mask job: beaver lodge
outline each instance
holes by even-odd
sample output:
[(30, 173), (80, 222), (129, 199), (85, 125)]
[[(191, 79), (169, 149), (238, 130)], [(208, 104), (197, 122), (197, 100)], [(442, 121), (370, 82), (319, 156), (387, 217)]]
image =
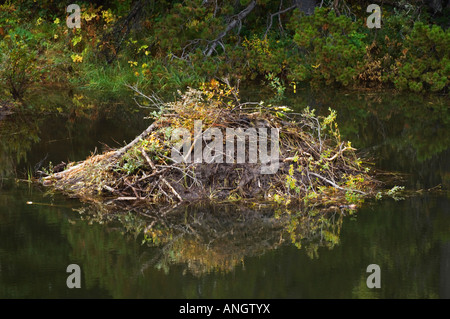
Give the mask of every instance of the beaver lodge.
[(201, 200), (216, 201), (234, 201), (238, 200), (267, 201), (280, 204), (309, 203), (343, 206), (356, 205), (365, 197), (374, 195), (378, 183), (371, 175), (369, 168), (356, 154), (350, 142), (342, 141), (336, 122), (336, 113), (331, 109), (329, 116), (317, 116), (308, 108), (297, 114), (286, 107), (266, 105), (262, 102), (257, 103), (240, 101), (237, 90), (217, 83), (199, 90), (190, 88), (174, 102), (164, 103), (153, 96), (146, 96), (133, 87), (140, 97), (152, 102), (157, 109), (153, 113), (154, 121), (145, 131), (124, 147), (98, 155), (93, 155), (81, 162), (68, 164), (64, 171), (52, 173), (40, 180), (43, 184), (71, 196), (89, 201), (120, 202), (137, 201), (150, 204), (162, 203), (179, 204)]

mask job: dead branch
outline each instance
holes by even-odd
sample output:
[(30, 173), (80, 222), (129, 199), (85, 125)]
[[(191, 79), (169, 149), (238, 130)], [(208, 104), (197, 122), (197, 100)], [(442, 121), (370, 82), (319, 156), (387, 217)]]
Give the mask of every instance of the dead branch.
[(267, 36), (267, 35), (271, 28), (273, 23), (273, 18), (296, 8), (297, 6), (298, 5), (293, 5), (285, 9), (279, 11), (270, 15), (269, 22), (269, 24), (265, 32), (264, 37), (265, 39)]
[[(135, 92), (140, 96), (148, 100), (154, 108), (161, 110), (164, 108), (165, 104), (161, 98), (155, 93), (153, 91), (150, 96), (143, 93), (134, 85), (134, 86), (126, 84), (126, 86)], [(133, 98), (139, 107), (145, 108), (149, 108), (148, 106), (144, 106), (137, 102), (136, 98)]]
[(223, 32), (219, 34), (219, 36), (211, 42), (211, 44), (209, 48), (207, 47), (204, 52), (206, 56), (211, 56), (218, 44), (222, 46), (223, 48), (222, 40), (227, 34), (230, 31), (234, 28), (254, 9), (256, 5), (256, 1), (254, 0), (253, 0), (248, 6), (237, 15), (236, 16), (227, 26)]
[(336, 188), (340, 190), (347, 191), (351, 191), (360, 193), (364, 195), (366, 195), (368, 194), (364, 192), (359, 190), (349, 189), (348, 189), (341, 187), (335, 183), (320, 175), (312, 172), (309, 172), (307, 173), (318, 178), (326, 182)]
[(114, 152), (112, 156), (113, 159), (116, 159), (123, 155), (126, 152), (132, 147), (140, 141), (144, 139), (146, 137), (157, 127), (157, 123), (155, 122), (154, 122), (145, 130), (131, 142), (120, 149)]

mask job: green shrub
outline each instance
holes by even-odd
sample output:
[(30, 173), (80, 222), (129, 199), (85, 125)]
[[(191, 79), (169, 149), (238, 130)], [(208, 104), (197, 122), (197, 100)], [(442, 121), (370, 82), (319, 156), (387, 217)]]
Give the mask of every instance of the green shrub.
[(26, 41), (22, 39), (17, 35), (13, 36), (7, 35), (0, 43), (0, 78), (1, 82), (5, 83), (7, 87), (14, 99), (20, 99), (24, 97), (25, 92), (29, 85), (38, 79), (41, 72), (39, 68), (37, 68), (37, 54), (36, 50), (29, 46)]
[(425, 89), (435, 92), (443, 90), (449, 86), (450, 62), (449, 52), (450, 50), (450, 32), (436, 25), (429, 26), (420, 21), (415, 23), (412, 32), (406, 38), (404, 45), (404, 53), (391, 68), (392, 72), (389, 77), (398, 89), (410, 89), (417, 92), (421, 91)]
[(316, 8), (314, 15), (306, 16), (294, 13), (289, 26), (294, 32), (293, 40), (304, 54), (302, 64), (292, 70), (292, 80), (307, 81), (312, 81), (314, 85), (325, 82), (327, 84), (338, 83), (345, 86), (349, 85), (360, 72), (356, 62), (361, 61), (364, 56), (366, 44), (364, 41), (366, 35), (357, 29), (362, 25), (358, 22), (353, 22), (350, 18), (343, 15), (337, 17), (334, 11), (324, 8)]

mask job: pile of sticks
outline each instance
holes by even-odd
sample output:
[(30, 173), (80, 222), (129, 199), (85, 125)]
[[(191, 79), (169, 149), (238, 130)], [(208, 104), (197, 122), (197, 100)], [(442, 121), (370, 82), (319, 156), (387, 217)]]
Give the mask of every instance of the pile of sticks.
[[(222, 100), (213, 98), (207, 93), (191, 89), (178, 101), (161, 106), (162, 114), (143, 132), (130, 143), (119, 149), (90, 157), (83, 162), (69, 164), (64, 171), (52, 174), (42, 179), (43, 184), (78, 198), (99, 200), (164, 202), (179, 203), (202, 199), (222, 200), (249, 199), (272, 200), (277, 197), (287, 200), (300, 200), (313, 193), (318, 200), (323, 199), (325, 194), (337, 202), (342, 201), (348, 192), (364, 196), (373, 194), (377, 183), (363, 166), (350, 145), (340, 141), (340, 137), (327, 132), (321, 118), (308, 113), (281, 112), (279, 108), (264, 107), (262, 103), (241, 103), (236, 99), (235, 104), (226, 103)], [(262, 124), (279, 130), (279, 170), (273, 174), (260, 174), (261, 163), (175, 163), (169, 156), (172, 145), (166, 134), (168, 130), (181, 126), (192, 130), (192, 124), (197, 118), (210, 127), (235, 127), (252, 128)]]

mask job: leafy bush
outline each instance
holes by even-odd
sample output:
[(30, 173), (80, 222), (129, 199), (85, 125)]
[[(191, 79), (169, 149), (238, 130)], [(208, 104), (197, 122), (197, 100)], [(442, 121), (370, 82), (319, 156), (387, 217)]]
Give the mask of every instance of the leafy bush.
[(420, 21), (415, 23), (411, 34), (406, 37), (403, 54), (391, 67), (392, 73), (389, 78), (395, 85), (398, 89), (410, 89), (417, 92), (428, 89), (434, 92), (442, 90), (449, 86), (450, 60), (449, 54), (450, 50), (450, 32), (436, 25), (429, 26)]
[(190, 86), (196, 86), (215, 78), (226, 78), (233, 82), (259, 80), (276, 91), (278, 99), (282, 97), (285, 89), (291, 86), (295, 89), (298, 84), (378, 87), (393, 85), (397, 88), (416, 91), (444, 91), (448, 88), (449, 60), (449, 31), (430, 23), (436, 20), (421, 11), (417, 2), (414, 10), (383, 8), (382, 29), (371, 29), (363, 25), (367, 14), (360, 2), (352, 1), (341, 2), (340, 15), (332, 8), (333, 1), (322, 2), (322, 8), (316, 8), (314, 15), (306, 16), (297, 9), (288, 8), (286, 3), (263, 0), (257, 0), (253, 11), (229, 29), (230, 23), (249, 4), (250, 0), (236, 2), (192, 0), (180, 1), (159, 1), (143, 7), (135, 17), (128, 16), (139, 2), (116, 0), (101, 6), (80, 0), (82, 29), (68, 29), (65, 24), (65, 4), (47, 0), (42, 1), (38, 7), (32, 0), (19, 0), (0, 5), (0, 77), (15, 98), (20, 98), (31, 83), (67, 83), (112, 93), (124, 93), (128, 91), (123, 84), (138, 84), (142, 88), (170, 92)]
[(22, 39), (17, 35), (12, 37), (8, 35), (4, 39), (0, 44), (1, 55), (0, 56), (0, 80), (7, 85), (8, 89), (12, 95), (14, 99), (22, 99), (26, 90), (30, 84), (39, 78), (40, 72), (37, 66), (36, 51), (29, 46), (26, 41)]
[(337, 17), (335, 12), (325, 8), (316, 8), (314, 15), (306, 16), (298, 14), (294, 14), (289, 25), (291, 29), (295, 31), (293, 40), (298, 46), (303, 55), (302, 64), (293, 70), (292, 75), (293, 80), (304, 81), (312, 81), (315, 85), (324, 82), (331, 85), (334, 82), (339, 83), (345, 86), (349, 85), (359, 73), (356, 61), (362, 60), (365, 52), (365, 44), (364, 40), (366, 36), (364, 33), (358, 32), (359, 22), (353, 22), (350, 18), (343, 15)]

